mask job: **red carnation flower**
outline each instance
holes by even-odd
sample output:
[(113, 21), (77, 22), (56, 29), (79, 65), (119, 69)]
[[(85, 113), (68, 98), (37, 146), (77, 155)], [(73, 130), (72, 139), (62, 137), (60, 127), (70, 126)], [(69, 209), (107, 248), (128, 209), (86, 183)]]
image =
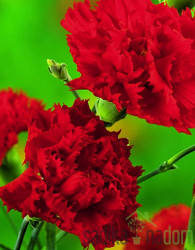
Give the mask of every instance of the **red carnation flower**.
[(26, 154), (26, 161), (29, 161), (29, 168), (17, 179), (0, 189), (0, 196), (4, 203), (9, 209), (15, 209), (22, 212), (23, 216), (39, 217), (48, 222), (54, 223), (63, 230), (79, 236), (82, 244), (86, 248), (91, 242), (96, 249), (103, 249), (107, 247), (113, 246), (116, 240), (125, 240), (130, 241), (135, 232), (131, 232), (125, 219), (130, 214), (136, 211), (139, 205), (136, 201), (136, 197), (138, 193), (137, 179), (142, 173), (141, 167), (133, 167), (131, 163), (128, 159), (130, 155), (130, 148), (127, 144), (127, 139), (118, 139), (118, 133), (114, 132), (110, 132), (105, 129), (103, 122), (91, 112), (86, 101), (76, 100), (72, 108), (65, 106), (55, 105), (54, 109), (43, 112), (33, 120), (29, 128), (29, 136), (25, 150)]
[(190, 216), (191, 209), (185, 205), (181, 204), (177, 206), (172, 206), (168, 208), (163, 209), (152, 217), (152, 224), (148, 221), (145, 225), (144, 230), (140, 234), (141, 239), (140, 244), (136, 245), (132, 243), (125, 246), (125, 250), (133, 249), (131, 250), (142, 249), (155, 250), (160, 249), (165, 250), (183, 250), (184, 245), (187, 231), (188, 227), (188, 223)]
[(62, 26), (72, 34), (68, 34), (68, 43), (70, 47), (70, 51), (81, 75), (81, 77), (70, 82), (69, 85), (74, 89), (87, 89), (93, 92), (93, 94), (105, 100), (113, 102), (119, 111), (125, 107), (128, 114), (134, 115), (147, 120), (148, 122), (169, 127), (173, 126), (180, 132), (190, 133), (187, 128), (195, 128), (195, 18), (192, 18), (189, 8), (179, 16), (176, 9), (169, 7), (163, 3), (155, 6), (150, 0), (100, 0), (96, 9), (90, 9), (90, 5), (88, 0), (84, 3), (75, 3), (74, 8), (68, 10), (64, 20), (62, 20)]
[(31, 116), (42, 110), (43, 110), (43, 106), (41, 102), (35, 99), (29, 98), (24, 94), (22, 92), (18, 93), (14, 93), (12, 89), (7, 90), (1, 90), (0, 93), (0, 166), (2, 163), (2, 161), (6, 153), (17, 141), (17, 135), (21, 132), (27, 130), (27, 122), (29, 122)]

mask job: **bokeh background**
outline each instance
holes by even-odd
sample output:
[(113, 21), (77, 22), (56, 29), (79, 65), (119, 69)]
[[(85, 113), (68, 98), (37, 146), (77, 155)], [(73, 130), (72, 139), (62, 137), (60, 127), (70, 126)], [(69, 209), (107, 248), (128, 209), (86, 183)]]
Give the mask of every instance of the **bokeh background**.
[[(41, 98), (49, 109), (55, 103), (64, 103), (70, 107), (74, 101), (74, 97), (67, 87), (61, 81), (54, 78), (50, 75), (47, 68), (46, 59), (53, 59), (59, 62), (65, 62), (68, 66), (69, 72), (73, 79), (80, 76), (70, 54), (66, 41), (66, 31), (60, 26), (60, 22), (64, 15), (68, 7), (73, 5), (73, 0), (0, 0), (0, 89), (11, 87), (17, 90), (22, 90), (32, 97)], [(134, 165), (142, 165), (146, 173), (154, 169), (166, 160), (181, 150), (193, 144), (195, 140), (195, 130), (191, 130), (192, 135), (188, 135), (179, 133), (174, 129), (148, 124), (143, 120), (128, 115), (125, 119), (114, 125), (111, 130), (121, 130), (121, 137), (127, 137), (133, 147), (131, 151), (132, 154), (130, 158)], [(183, 203), (190, 206), (192, 198), (192, 187), (195, 175), (195, 153), (187, 156), (178, 162), (179, 169), (160, 175), (141, 184), (140, 192), (138, 198), (138, 202), (143, 206), (138, 210), (141, 212), (147, 212), (150, 216), (161, 208), (176, 204)], [(1, 206), (0, 208), (0, 250), (2, 244), (13, 250), (17, 235), (16, 232), (10, 224)], [(82, 248), (78, 238), (69, 234), (58, 245), (58, 250), (69, 249), (78, 250)], [(21, 162), (25, 156), (23, 152), (27, 136), (24, 132), (20, 137), (18, 145), (15, 146), (15, 150), (20, 154)], [(10, 215), (15, 224), (17, 231), (22, 221), (21, 215), (11, 210)], [(96, 98), (88, 91), (79, 91), (82, 98), (90, 99), (90, 105), (92, 106)], [(45, 240), (45, 234), (43, 229), (40, 236), (40, 241), (44, 246)], [(25, 242), (27, 244), (31, 230), (29, 227)], [(22, 167), (19, 161), (17, 171), (21, 173)], [(4, 184), (3, 177), (0, 172), (0, 185)], [(23, 249), (26, 249), (25, 243)], [(120, 246), (114, 249), (122, 248)]]

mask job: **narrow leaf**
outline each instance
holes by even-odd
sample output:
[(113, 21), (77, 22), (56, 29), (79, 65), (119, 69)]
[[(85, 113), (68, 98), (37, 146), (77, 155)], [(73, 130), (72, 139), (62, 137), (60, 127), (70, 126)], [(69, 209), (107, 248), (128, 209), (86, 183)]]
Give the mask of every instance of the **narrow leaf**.
[(56, 248), (56, 226), (55, 224), (47, 223), (46, 224), (47, 241), (47, 250), (55, 250)]

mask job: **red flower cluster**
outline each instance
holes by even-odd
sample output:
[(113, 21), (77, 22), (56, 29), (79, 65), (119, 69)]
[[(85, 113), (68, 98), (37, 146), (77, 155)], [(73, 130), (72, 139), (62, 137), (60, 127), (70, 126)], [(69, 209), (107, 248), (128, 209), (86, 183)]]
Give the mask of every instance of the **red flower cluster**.
[(185, 205), (181, 204), (177, 206), (172, 206), (168, 208), (163, 209), (154, 216), (151, 220), (153, 224), (146, 222), (145, 228), (140, 234), (141, 239), (140, 244), (136, 245), (131, 243), (130, 245), (129, 243), (125, 246), (125, 250), (130, 250), (128, 249), (135, 250), (139, 249), (158, 250), (183, 250), (183, 246), (185, 242), (186, 232), (188, 228), (188, 223), (190, 216), (191, 209)]
[(158, 124), (169, 127), (173, 126), (180, 132), (190, 133), (188, 129), (195, 127), (195, 18), (193, 18), (189, 9), (185, 10), (180, 17), (176, 9), (169, 7), (163, 3), (155, 6), (150, 0), (100, 0), (96, 9), (90, 9), (89, 0), (84, 3), (75, 3), (74, 8), (68, 10), (64, 20), (61, 23), (64, 28), (72, 34), (68, 34), (68, 43), (75, 62), (78, 66), (78, 70), (81, 74), (80, 78), (72, 81), (68, 84), (74, 89), (87, 89), (93, 92), (97, 96), (114, 103), (119, 111), (125, 106), (128, 114), (134, 115), (145, 119), (150, 123)]
[(24, 94), (22, 92), (18, 93), (14, 93), (12, 89), (7, 90), (1, 90), (0, 93), (0, 166), (6, 153), (17, 141), (17, 135), (21, 132), (27, 130), (27, 122), (29, 122), (31, 116), (40, 111), (43, 110), (43, 106), (41, 102), (34, 99), (29, 98)]
[(136, 197), (138, 193), (137, 179), (142, 173), (141, 167), (133, 167), (129, 160), (130, 152), (127, 139), (118, 139), (118, 133), (114, 132), (110, 132), (105, 129), (103, 122), (91, 112), (86, 101), (82, 101), (76, 100), (73, 106), (69, 108), (66, 106), (55, 105), (54, 109), (43, 112), (34, 118), (29, 128), (29, 136), (25, 150), (26, 154), (26, 159), (29, 163), (29, 167), (19, 178), (8, 184), (0, 189), (0, 197), (8, 208), (8, 210), (15, 209), (22, 212), (23, 216), (39, 217), (44, 220), (56, 224), (60, 229), (79, 236), (82, 244), (86, 248), (91, 242), (96, 249), (102, 249), (113, 246), (116, 240), (125, 240), (130, 241), (131, 237), (136, 234), (130, 231), (125, 219), (128, 215), (136, 211), (139, 205), (136, 201)]

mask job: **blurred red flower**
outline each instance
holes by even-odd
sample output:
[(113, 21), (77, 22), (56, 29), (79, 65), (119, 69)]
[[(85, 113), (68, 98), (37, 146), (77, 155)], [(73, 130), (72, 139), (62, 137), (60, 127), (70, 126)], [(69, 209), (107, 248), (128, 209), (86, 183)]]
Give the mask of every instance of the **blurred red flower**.
[(21, 132), (27, 130), (27, 124), (30, 120), (30, 118), (38, 112), (43, 110), (43, 106), (41, 102), (35, 99), (27, 97), (24, 93), (20, 92), (21, 93), (16, 93), (11, 89), (6, 90), (1, 90), (0, 93), (0, 166), (4, 157), (7, 152), (17, 141), (17, 135)]
[(19, 178), (8, 184), (0, 189), (0, 197), (8, 208), (8, 210), (15, 209), (22, 212), (23, 216), (39, 217), (48, 222), (54, 223), (63, 230), (79, 236), (82, 244), (86, 248), (91, 242), (96, 249), (103, 249), (114, 245), (115, 240), (125, 240), (129, 241), (136, 232), (130, 232), (125, 219), (128, 215), (136, 211), (139, 205), (136, 201), (136, 197), (138, 193), (137, 179), (142, 173), (141, 167), (133, 167), (129, 160), (130, 152), (127, 139), (118, 139), (118, 133), (114, 132), (110, 132), (105, 129), (103, 122), (91, 112), (86, 101), (76, 100), (71, 109), (66, 106), (55, 105), (53, 109), (43, 112), (37, 116), (32, 121), (29, 127), (29, 135), (25, 151), (26, 153), (26, 159), (29, 163), (29, 167)]
[(138, 249), (159, 250), (183, 250), (184, 244), (185, 242), (186, 232), (188, 228), (188, 223), (190, 216), (191, 209), (185, 205), (181, 204), (176, 206), (170, 206), (172, 207), (162, 209), (161, 211), (154, 215), (151, 221), (155, 224), (153, 226), (150, 222), (146, 222), (144, 229), (138, 236), (141, 237), (140, 244), (136, 245), (132, 243), (127, 244), (124, 249), (127, 250), (131, 249), (134, 250)]
[(195, 18), (193, 18), (189, 9), (185, 10), (180, 17), (176, 9), (169, 7), (163, 3), (155, 6), (150, 0), (100, 0), (95, 9), (90, 9), (89, 0), (84, 3), (75, 3), (74, 8), (68, 10), (64, 20), (61, 23), (66, 30), (72, 34), (68, 34), (68, 43), (70, 47), (70, 51), (81, 75), (81, 77), (70, 82), (69, 85), (74, 89), (87, 89), (93, 92), (97, 96), (114, 103), (119, 111), (125, 106), (128, 114), (134, 115), (145, 119), (150, 123), (166, 126), (168, 127), (173, 126), (180, 132), (191, 133), (188, 129), (195, 127)]

